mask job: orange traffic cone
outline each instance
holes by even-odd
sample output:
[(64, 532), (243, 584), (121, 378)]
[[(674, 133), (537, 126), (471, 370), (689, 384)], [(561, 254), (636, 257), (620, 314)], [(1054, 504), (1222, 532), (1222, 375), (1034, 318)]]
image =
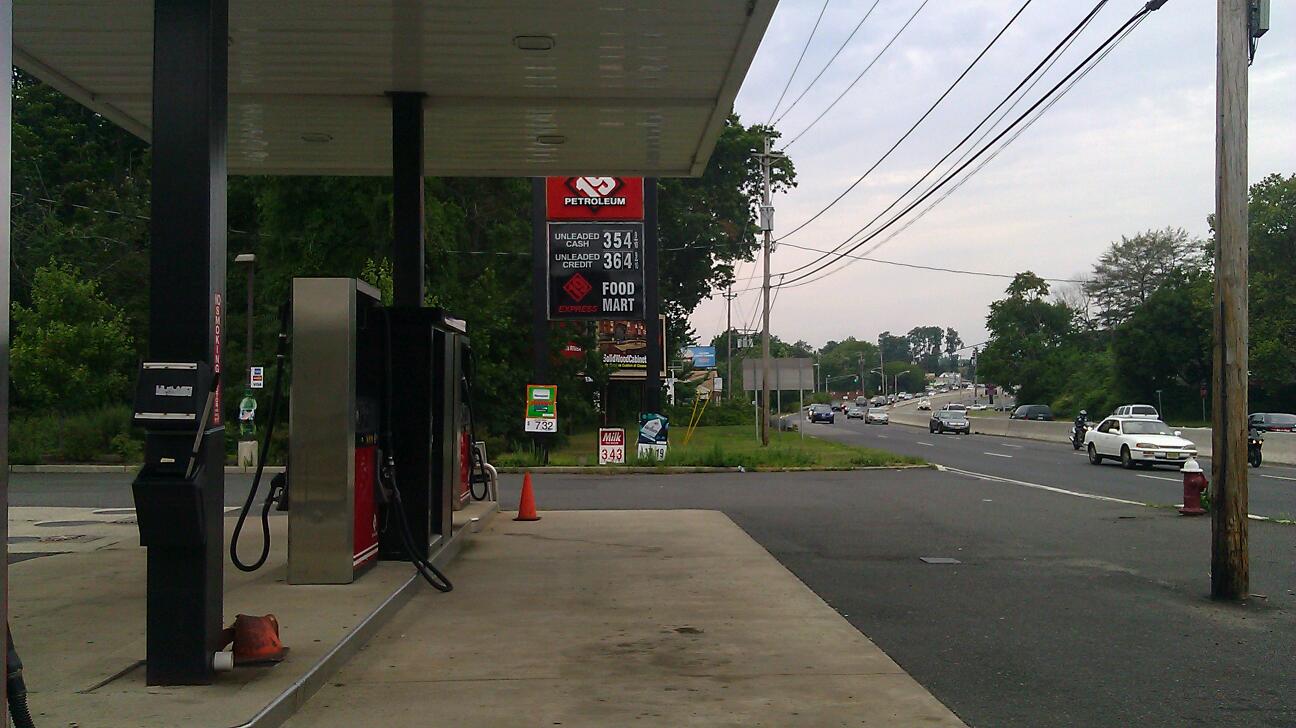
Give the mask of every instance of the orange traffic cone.
[(528, 470), (524, 475), (523, 484), (519, 504), (518, 514), (514, 521), (535, 521), (540, 520), (536, 507), (532, 483), (531, 475)]
[(235, 665), (264, 664), (282, 661), (288, 649), (280, 642), (278, 621), (273, 614), (258, 616), (239, 614), (232, 625), (223, 631), (223, 636), (227, 644), (233, 642), (233, 656)]

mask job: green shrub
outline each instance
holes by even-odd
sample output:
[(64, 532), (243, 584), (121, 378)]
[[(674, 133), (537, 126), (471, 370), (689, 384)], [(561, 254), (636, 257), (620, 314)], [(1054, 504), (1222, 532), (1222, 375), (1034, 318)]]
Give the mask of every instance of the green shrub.
[(130, 408), (125, 405), (113, 405), (60, 417), (54, 414), (15, 414), (11, 422), (9, 444), (11, 462), (15, 464), (38, 464), (44, 462), (139, 462), (142, 458), (142, 432), (132, 429)]

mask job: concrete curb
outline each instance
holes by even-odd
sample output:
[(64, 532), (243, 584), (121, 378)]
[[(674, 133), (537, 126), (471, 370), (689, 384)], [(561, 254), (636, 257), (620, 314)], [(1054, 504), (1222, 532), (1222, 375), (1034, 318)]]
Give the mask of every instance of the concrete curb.
[(526, 472), (535, 474), (614, 475), (650, 474), (670, 475), (757, 472), (765, 473), (776, 472), (835, 472), (881, 470), (926, 469), (934, 467), (930, 464), (898, 464), (894, 465), (846, 467), (759, 467), (748, 470), (740, 467), (727, 467), (681, 466), (657, 468), (653, 467), (585, 466), (544, 466), (531, 468), (515, 467), (497, 468), (500, 474), (520, 474)]
[[(73, 474), (135, 473), (139, 468), (139, 464), (120, 465), (92, 464), (48, 464), (44, 465), (11, 465), (9, 471), (11, 473)], [(226, 474), (255, 474), (255, 468), (245, 468), (227, 465), (224, 470)], [(264, 469), (265, 473), (276, 474), (284, 471), (284, 466), (277, 466), (267, 465)]]
[[(422, 576), (414, 573), (299, 679), (249, 720), (233, 728), (276, 728), (289, 720), (293, 714), (327, 683), (331, 676), (364, 646), (380, 628), (406, 604), (423, 583)], [(453, 533), (450, 539), (433, 557), (432, 563), (439, 568), (445, 568), (462, 549), (473, 528), (466, 525)], [(479, 526), (484, 526), (501, 511), (496, 502), (493, 508), (487, 510)]]

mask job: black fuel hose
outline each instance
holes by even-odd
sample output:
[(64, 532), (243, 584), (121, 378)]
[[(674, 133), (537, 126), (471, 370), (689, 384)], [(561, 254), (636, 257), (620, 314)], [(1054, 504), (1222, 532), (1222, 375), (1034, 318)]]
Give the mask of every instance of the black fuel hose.
[[(469, 455), (471, 464), (469, 481), (471, 498), (481, 502), (489, 496), (488, 476), (484, 458), (477, 448), (477, 439), (475, 431), (474, 409), (472, 403), (472, 387), (470, 371), (476, 367), (472, 350), (467, 350), (469, 362), (464, 368), (461, 383), (468, 416), (469, 435), (470, 439)], [(480, 471), (480, 478), (476, 480), (471, 476), (471, 471), (474, 467)], [(476, 485), (481, 483), (482, 493), (478, 495)]]
[(16, 728), (35, 728), (27, 702), (27, 691), (23, 674), (23, 666), (14, 645), (11, 631), (6, 623), (7, 639), (6, 672), (6, 688), (9, 714)]
[(256, 470), (251, 488), (239, 514), (231, 539), (229, 552), (232, 563), (241, 571), (250, 572), (258, 570), (267, 561), (271, 545), (269, 522), (269, 513), (272, 506), (283, 495), (272, 488), (267, 494), (261, 512), (262, 548), (257, 560), (249, 565), (241, 561), (238, 554), (238, 545), (241, 533), (253, 504), (260, 485), (267, 459), (281, 402), (288, 335), (289, 306), (285, 303), (280, 309), (280, 331), (278, 337), (272, 401), (265, 434), (262, 441)]
[[(420, 576), (438, 591), (445, 593), (453, 590), (453, 583), (430, 561), (419, 554), (406, 516), (406, 512), (397, 482), (391, 420), (391, 413), (393, 405), (391, 358), (393, 350), (391, 332), (390, 311), (384, 307), (381, 311), (384, 332), (383, 381), (384, 402), (380, 440), (385, 463), (380, 472), (391, 492), (390, 504), (395, 511), (394, 515), (399, 524), (398, 535), (410, 561)], [(391, 517), (386, 519), (386, 528), (390, 528)]]

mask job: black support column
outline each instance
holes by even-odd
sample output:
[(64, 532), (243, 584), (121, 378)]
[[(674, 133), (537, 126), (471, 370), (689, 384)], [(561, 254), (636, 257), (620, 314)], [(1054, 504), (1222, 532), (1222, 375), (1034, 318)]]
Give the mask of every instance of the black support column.
[[(169, 0), (155, 2), (152, 116), (152, 211), (150, 265), (150, 358), (155, 361), (203, 361), (219, 371), (225, 282), (228, 0)], [(198, 481), (202, 512), (203, 543), (199, 546), (152, 546), (147, 553), (147, 682), (152, 685), (209, 683), (212, 679), (211, 656), (220, 646), (222, 607), (224, 420), (218, 407), (204, 438)]]
[[(0, 554), (3, 558), (4, 567), (0, 574), (0, 623), (7, 624), (7, 529), (9, 460), (8, 455), (8, 412), (9, 336), (11, 236), (10, 224), (12, 101), (12, 72), (0, 86), (0, 511), (7, 515), (0, 525)], [(12, 0), (0, 0), (0, 68), (12, 68)], [(5, 687), (0, 683), (0, 705), (6, 704)]]
[(533, 308), (532, 331), (533, 384), (549, 384), (549, 357), (548, 280), (547, 258), (548, 254), (546, 213), (546, 179), (542, 177), (532, 178), (532, 304)]
[(642, 411), (656, 413), (662, 412), (662, 385), (661, 372), (664, 367), (663, 333), (660, 319), (658, 225), (658, 187), (656, 178), (644, 178), (645, 245), (644, 257), (645, 281), (645, 314), (648, 342), (647, 368)]
[(393, 203), (393, 302), (395, 306), (419, 307), (423, 305), (425, 288), (424, 229), (424, 94), (415, 92), (394, 92), (390, 94), (392, 102)]

